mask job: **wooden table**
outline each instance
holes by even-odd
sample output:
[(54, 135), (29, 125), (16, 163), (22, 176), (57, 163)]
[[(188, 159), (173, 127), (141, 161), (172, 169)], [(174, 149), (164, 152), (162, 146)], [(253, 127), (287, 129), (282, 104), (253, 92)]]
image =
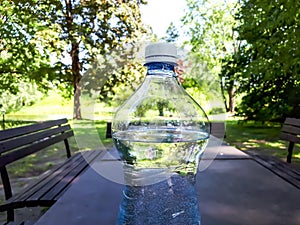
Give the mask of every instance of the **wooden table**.
[[(197, 191), (202, 219), (202, 225), (296, 225), (300, 225), (300, 190), (259, 164), (249, 156), (238, 150), (229, 146), (223, 146), (216, 148), (207, 148), (212, 153), (207, 155), (200, 166), (205, 169), (197, 174)], [(122, 185), (108, 180), (113, 178), (118, 182), (122, 180), (122, 166), (117, 160), (113, 160), (108, 154), (102, 154), (99, 158), (86, 172), (82, 174), (70, 188), (39, 220), (35, 225), (111, 225), (115, 224), (122, 193)], [(107, 179), (100, 175), (105, 173)], [(217, 157), (213, 161), (211, 156)]]

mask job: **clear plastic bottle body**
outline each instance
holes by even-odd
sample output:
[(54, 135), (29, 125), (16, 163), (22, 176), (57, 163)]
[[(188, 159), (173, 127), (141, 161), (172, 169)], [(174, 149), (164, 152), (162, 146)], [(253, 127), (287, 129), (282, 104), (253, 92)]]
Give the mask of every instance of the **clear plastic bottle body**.
[[(146, 64), (148, 69), (146, 78), (138, 90), (119, 108), (114, 117), (112, 126), (114, 143), (124, 164), (125, 187), (124, 195), (117, 224), (201, 224), (194, 186), (199, 157), (203, 151), (209, 138), (210, 128), (207, 116), (202, 109), (185, 91), (178, 82), (174, 70), (174, 64), (160, 62)], [(153, 221), (161, 221), (156, 223)]]

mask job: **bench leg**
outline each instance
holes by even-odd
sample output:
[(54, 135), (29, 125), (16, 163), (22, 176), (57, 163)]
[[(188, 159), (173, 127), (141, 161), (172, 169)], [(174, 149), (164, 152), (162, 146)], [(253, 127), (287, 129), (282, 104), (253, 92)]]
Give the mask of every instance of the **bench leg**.
[(112, 127), (111, 129), (112, 123), (111, 122), (107, 122), (106, 133), (106, 138), (112, 138), (112, 132), (111, 134), (112, 130), (111, 132)]
[(12, 208), (11, 210), (7, 210), (7, 220), (8, 222), (13, 221), (14, 221), (14, 211)]
[(287, 162), (290, 163), (291, 163), (292, 156), (293, 152), (294, 142), (290, 142), (288, 148)]
[[(8, 174), (6, 168), (7, 167), (0, 167), (0, 171), (1, 177), (3, 183), (2, 183), (4, 190), (5, 198), (6, 200), (12, 197), (12, 191), (10, 183)], [(13, 209), (9, 209), (8, 211), (7, 209), (7, 221), (14, 221), (14, 211)]]
[(70, 158), (71, 157), (71, 153), (69, 144), (67, 139), (65, 139), (64, 142), (66, 149), (67, 154), (67, 158)]

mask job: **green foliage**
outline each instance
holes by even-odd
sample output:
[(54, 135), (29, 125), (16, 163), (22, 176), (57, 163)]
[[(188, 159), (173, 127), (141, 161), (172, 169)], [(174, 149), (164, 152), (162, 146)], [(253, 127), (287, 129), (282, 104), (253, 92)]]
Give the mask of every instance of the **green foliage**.
[(174, 23), (172, 21), (167, 29), (166, 34), (167, 34), (166, 37), (163, 38), (163, 40), (167, 41), (165, 42), (170, 42), (174, 43), (178, 40), (179, 36), (179, 33)]
[(212, 107), (209, 102), (210, 101), (209, 96), (206, 92), (196, 86), (194, 87), (190, 87), (186, 88), (187, 93), (203, 108), (206, 113), (209, 113)]
[(48, 80), (51, 80), (54, 69), (50, 69), (50, 57), (43, 45), (43, 41), (40, 34), (49, 28), (40, 23), (40, 21), (31, 12), (31, 14), (26, 11), (26, 6), (20, 1), (11, 2), (11, 1), (4, 0), (0, 2), (0, 90), (7, 90), (14, 94), (16, 94), (21, 86), (19, 82), (30, 82), (30, 80), (35, 80), (38, 85), (44, 89), (49, 89), (49, 84)]
[(210, 110), (209, 114), (212, 115), (222, 114), (226, 112), (225, 111), (223, 107), (214, 107)]
[(241, 93), (241, 89), (240, 87), (242, 82), (243, 85), (243, 78), (242, 76), (243, 68), (245, 68), (248, 62), (249, 58), (247, 54), (249, 54), (246, 50), (246, 46), (243, 45), (242, 46), (240, 42), (235, 48), (233, 54), (229, 55), (224, 58), (220, 75), (221, 81), (221, 86), (223, 90), (222, 93), (227, 92), (229, 97), (228, 102), (229, 100), (228, 104), (226, 97), (224, 97), (225, 105), (227, 109), (225, 110), (231, 112), (236, 112), (236, 109), (235, 98), (237, 95), (237, 93)]
[[(105, 82), (101, 91), (101, 95), (106, 96), (109, 91), (116, 85), (127, 80), (123, 80), (132, 74), (126, 74), (126, 70), (119, 70), (128, 63), (128, 54), (133, 55), (134, 48), (131, 47), (142, 35), (145, 31), (140, 17), (139, 4), (143, 4), (143, 1), (79, 1), (72, 2), (68, 1), (51, 0), (52, 6), (48, 6), (48, 10), (52, 17), (45, 17), (44, 20), (51, 24), (56, 24), (59, 30), (59, 38), (71, 49), (70, 56), (73, 60), (64, 66), (72, 73), (72, 77), (71, 81), (76, 89), (80, 78), (87, 69), (97, 70), (96, 74), (106, 75)], [(80, 71), (76, 71), (81, 75), (76, 74), (75, 67)], [(102, 81), (98, 82), (96, 78), (95, 80), (100, 86)], [(102, 71), (109, 72), (109, 74), (104, 73)], [(128, 53), (128, 49), (133, 50)], [(50, 7), (57, 6), (53, 8)]]
[(204, 108), (207, 114), (213, 107), (216, 107), (212, 105), (216, 104), (220, 107), (224, 107), (222, 100), (219, 77), (211, 74), (206, 65), (205, 65), (193, 55), (186, 60), (190, 60), (192, 66), (185, 67), (184, 80), (182, 85), (185, 89), (196, 101), (199, 104)]
[[(204, 82), (200, 82), (202, 90), (206, 88), (205, 82), (210, 78), (219, 76), (224, 102), (227, 110), (232, 112), (237, 110), (238, 114), (250, 120), (259, 120), (263, 121), (274, 120), (281, 120), (285, 117), (299, 117), (300, 109), (300, 98), (296, 97), (300, 91), (299, 75), (300, 47), (299, 18), (299, 1), (267, 1), (249, 0), (239, 1), (237, 5), (231, 1), (217, 2), (210, 0), (197, 1), (193, 0), (188, 0), (189, 11), (183, 20), (188, 27), (191, 38), (192, 51), (191, 62), (199, 69), (189, 74), (194, 74), (206, 65), (209, 73), (200, 73)], [(235, 98), (239, 94), (242, 98), (241, 103), (235, 107)], [(207, 92), (215, 89), (208, 85)], [(195, 81), (200, 80), (193, 77)]]
[(147, 100), (144, 100), (142, 104), (138, 106), (134, 114), (137, 117), (144, 117), (147, 115), (145, 114), (151, 112), (153, 116), (166, 116), (164, 111), (168, 111), (169, 113), (174, 111), (174, 106), (167, 100), (161, 98), (159, 99), (154, 99), (156, 100), (151, 99)]
[(34, 123), (34, 121), (30, 121), (18, 120), (6, 120), (6, 118), (3, 125), (3, 121), (2, 119), (0, 123), (1, 125), (0, 127), (3, 131), (3, 129), (7, 129), (14, 128), (16, 127), (29, 125)]
[(14, 84), (18, 89), (18, 93), (16, 94), (11, 93), (9, 90), (5, 90), (0, 93), (0, 107), (1, 111), (2, 109), (6, 111), (6, 113), (8, 113), (12, 111), (16, 111), (21, 109), (22, 107), (31, 105), (35, 102), (43, 97), (44, 95), (42, 92), (38, 91), (37, 85), (35, 83), (31, 83), (22, 81), (18, 81), (20, 82)]
[(188, 0), (187, 3), (188, 7), (188, 11), (183, 19), (183, 22), (187, 29), (187, 36), (191, 38), (186, 44), (191, 47), (191, 53), (188, 60), (191, 62), (193, 69), (188, 73), (188, 77), (191, 77), (198, 82), (203, 92), (210, 94), (209, 98), (213, 97), (215, 98), (224, 99), (227, 109), (226, 98), (227, 98), (226, 93), (231, 93), (234, 85), (228, 86), (225, 85), (229, 82), (223, 83), (220, 81), (228, 79), (228, 76), (224, 76), (221, 72), (222, 64), (224, 58), (227, 58), (234, 54), (236, 42), (236, 34), (233, 29), (235, 25), (234, 15), (238, 8), (236, 4), (232, 1), (196, 0)]
[[(56, 0), (26, 1), (15, 0), (11, 1), (0, 1), (0, 52), (1, 56), (0, 63), (0, 71), (3, 75), (0, 79), (0, 88), (7, 89), (8, 87), (16, 93), (18, 89), (13, 86), (20, 77), (33, 80), (45, 89), (54, 86), (63, 89), (66, 96), (75, 93), (76, 117), (80, 119), (80, 98), (82, 86), (80, 82), (86, 71), (95, 68), (94, 64), (99, 67), (98, 56), (105, 63), (100, 65), (106, 67), (105, 71), (110, 71), (102, 80), (94, 79), (101, 88), (101, 95), (105, 97), (112, 91), (114, 86), (123, 82), (132, 75), (131, 70), (121, 69), (126, 65), (133, 65), (132, 60), (128, 58), (124, 59), (123, 55), (127, 56), (128, 49), (131, 49), (130, 56), (135, 49), (129, 46), (137, 43), (146, 31), (142, 23), (139, 8), (140, 4), (145, 4), (145, 1), (131, 1), (109, 0), (98, 1), (94, 0), (88, 1), (69, 1)], [(114, 69), (118, 66), (118, 70)]]
[(157, 108), (159, 112), (159, 116), (164, 116), (164, 109), (166, 109), (170, 111), (174, 110), (172, 106), (169, 102), (170, 101), (166, 101), (165, 99), (161, 99), (157, 101), (156, 104)]
[(300, 98), (296, 98), (300, 91), (299, 77), (300, 67), (299, 68), (300, 56), (299, 50), (300, 42), (300, 34), (299, 30), (300, 22), (300, 5), (299, 1), (270, 1), (246, 0), (242, 2), (241, 11), (237, 14), (237, 18), (240, 23), (237, 29), (239, 33), (240, 39), (247, 43), (247, 49), (245, 49), (246, 63), (238, 68), (240, 73), (240, 92), (246, 93), (238, 112), (250, 119), (263, 120), (282, 120), (285, 116), (295, 117), (299, 117), (300, 107)]
[(203, 0), (188, 0), (187, 2), (189, 10), (183, 19), (184, 24), (188, 28), (187, 35), (191, 37), (188, 44), (191, 44), (192, 50), (199, 60), (203, 61), (207, 66), (211, 73), (218, 75), (221, 69), (221, 62), (225, 55), (231, 55), (233, 51), (233, 44), (235, 36), (234, 35), (233, 28), (235, 24), (234, 15), (237, 8), (235, 3), (225, 1)]
[(37, 121), (56, 119), (65, 117), (70, 119), (72, 116), (72, 110), (73, 104), (72, 99), (64, 99), (58, 90), (53, 91), (51, 90), (46, 94), (41, 96), (41, 98), (37, 101), (35, 99), (34, 104), (22, 106), (19, 110), (10, 112), (6, 116), (7, 119), (14, 120), (20, 120)]
[(110, 102), (112, 99), (113, 105), (119, 104), (126, 100), (129, 95), (133, 90), (137, 89), (145, 75), (145, 69), (141, 62), (137, 59), (134, 59), (136, 54), (135, 53), (136, 50), (130, 49), (130, 51), (116, 51), (112, 50), (110, 55), (103, 56), (99, 56), (97, 61), (86, 71), (81, 81), (84, 92), (85, 91), (93, 93), (95, 91), (99, 93), (101, 101)]
[(145, 102), (147, 103), (140, 104), (142, 105), (137, 106), (137, 108), (134, 114), (134, 116), (139, 117), (145, 117), (146, 112), (152, 108), (152, 107), (151, 103)]

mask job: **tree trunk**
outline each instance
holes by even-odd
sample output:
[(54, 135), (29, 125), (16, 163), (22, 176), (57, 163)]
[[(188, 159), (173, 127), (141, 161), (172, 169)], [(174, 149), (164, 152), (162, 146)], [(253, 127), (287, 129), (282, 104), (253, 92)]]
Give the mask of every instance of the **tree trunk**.
[(81, 88), (82, 88), (80, 83), (81, 77), (80, 71), (79, 52), (79, 43), (72, 43), (71, 58), (72, 56), (72, 72), (73, 76), (74, 96), (74, 113), (73, 118), (76, 119), (82, 119), (81, 110), (81, 104), (80, 100), (81, 94)]
[(81, 87), (80, 83), (81, 77), (80, 71), (79, 50), (79, 42), (73, 34), (74, 32), (73, 27), (74, 13), (73, 9), (72, 0), (65, 0), (66, 8), (65, 14), (66, 18), (66, 24), (68, 31), (69, 39), (71, 42), (71, 50), (70, 54), (72, 62), (72, 74), (73, 78), (74, 96), (74, 107), (73, 118), (76, 119), (80, 119), (82, 118), (81, 111), (80, 96), (81, 98)]
[(225, 108), (226, 112), (229, 112), (229, 108), (227, 104), (227, 100), (225, 94), (223, 81), (222, 83), (222, 77), (220, 82), (221, 86), (220, 84), (221, 88), (221, 91), (222, 95)]
[(234, 113), (235, 111), (235, 88), (233, 86), (228, 90), (229, 100), (229, 111), (230, 113)]

